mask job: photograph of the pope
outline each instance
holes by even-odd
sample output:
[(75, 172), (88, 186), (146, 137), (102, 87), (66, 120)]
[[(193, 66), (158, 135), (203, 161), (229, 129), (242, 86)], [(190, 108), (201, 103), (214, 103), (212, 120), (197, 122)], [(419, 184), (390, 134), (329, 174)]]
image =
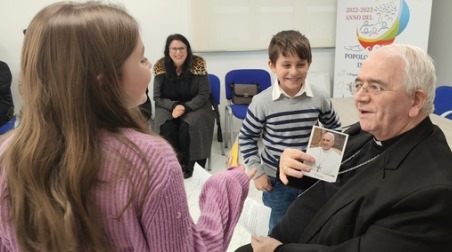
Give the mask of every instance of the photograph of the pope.
[(343, 152), (349, 135), (340, 132), (334, 131), (316, 126), (314, 126), (311, 135), (306, 153), (310, 155), (315, 159), (315, 163), (308, 163), (311, 167), (311, 171), (305, 174), (308, 176), (330, 182), (335, 182), (337, 177), (342, 159)]

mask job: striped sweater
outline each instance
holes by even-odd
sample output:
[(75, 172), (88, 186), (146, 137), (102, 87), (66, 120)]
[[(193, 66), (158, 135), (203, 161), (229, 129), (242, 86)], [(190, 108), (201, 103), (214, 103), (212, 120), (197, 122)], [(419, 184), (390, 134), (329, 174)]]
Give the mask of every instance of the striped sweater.
[[(272, 90), (273, 86), (254, 96), (252, 102), (249, 106), (246, 117), (243, 122), (239, 134), (239, 138), (240, 152), (248, 168), (258, 168), (255, 178), (259, 177), (265, 173), (270, 176), (275, 177), (279, 158), (283, 150), (288, 147), (302, 150), (306, 150), (312, 128), (317, 122), (321, 123), (324, 128), (341, 131), (341, 124), (339, 118), (332, 106), (330, 99), (324, 90), (314, 85), (311, 85), (312, 97), (306, 95), (306, 92), (301, 95), (292, 98), (282, 95), (276, 100), (272, 100)], [(264, 146), (261, 153), (259, 153), (258, 142), (261, 136)]]
[[(249, 189), (249, 180), (245, 172), (237, 168), (227, 170), (213, 176), (204, 184), (200, 197), (200, 206), (201, 214), (196, 224), (190, 216), (181, 168), (171, 146), (160, 137), (143, 134), (130, 129), (122, 130), (122, 135), (131, 140), (145, 156), (146, 163), (137, 155), (137, 150), (129, 147), (108, 132), (100, 136), (107, 152), (124, 157), (134, 167), (130, 170), (129, 177), (122, 177), (118, 172), (124, 171), (115, 157), (105, 158), (99, 174), (99, 180), (110, 182), (100, 184), (93, 189), (93, 194), (102, 214), (104, 229), (109, 240), (116, 251), (145, 251), (166, 252), (215, 251), (222, 252), (226, 251)], [(14, 228), (10, 221), (10, 208), (7, 193), (7, 181), (4, 168), (0, 168), (0, 245), (0, 251), (18, 251)], [(150, 180), (150, 190), (145, 194), (139, 194), (124, 211), (120, 218), (116, 218), (127, 204), (132, 192), (140, 192), (144, 184)], [(0, 149), (1, 154), (7, 147), (5, 142)], [(139, 211), (141, 204), (143, 209)]]

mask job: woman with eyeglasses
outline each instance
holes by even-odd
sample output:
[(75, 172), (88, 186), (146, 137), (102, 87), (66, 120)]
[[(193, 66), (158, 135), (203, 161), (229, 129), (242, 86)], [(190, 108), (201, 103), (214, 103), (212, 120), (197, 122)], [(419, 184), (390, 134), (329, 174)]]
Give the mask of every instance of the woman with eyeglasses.
[(154, 130), (164, 137), (175, 149), (179, 155), (179, 159), (184, 173), (184, 178), (188, 178), (192, 176), (194, 164), (197, 162), (204, 167), (207, 159), (210, 155), (213, 134), (214, 120), (214, 115), (212, 109), (212, 105), (209, 99), (210, 93), (210, 87), (208, 79), (205, 60), (199, 56), (193, 55), (189, 41), (182, 34), (173, 34), (167, 37), (164, 53), (164, 57), (157, 61), (154, 67), (154, 93), (155, 109)]

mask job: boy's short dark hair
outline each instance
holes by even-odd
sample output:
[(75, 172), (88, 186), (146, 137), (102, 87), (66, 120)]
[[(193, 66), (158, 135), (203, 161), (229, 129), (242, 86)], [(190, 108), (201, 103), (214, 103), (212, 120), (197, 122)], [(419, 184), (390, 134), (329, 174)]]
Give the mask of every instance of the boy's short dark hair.
[(291, 54), (295, 54), (301, 59), (306, 59), (310, 65), (312, 61), (312, 55), (310, 43), (306, 36), (302, 34), (298, 31), (292, 30), (287, 30), (276, 33), (271, 40), (268, 49), (268, 53), (270, 61), (275, 64), (280, 54), (287, 56)]

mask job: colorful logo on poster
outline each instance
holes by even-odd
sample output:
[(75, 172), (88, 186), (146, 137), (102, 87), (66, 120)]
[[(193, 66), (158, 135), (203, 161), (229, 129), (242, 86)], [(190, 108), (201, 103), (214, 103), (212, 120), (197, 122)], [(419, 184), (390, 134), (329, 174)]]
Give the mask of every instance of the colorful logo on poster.
[(356, 34), (359, 42), (362, 47), (370, 51), (377, 45), (381, 46), (389, 44), (392, 44), (396, 37), (404, 31), (410, 19), (410, 11), (405, 1), (406, 0), (401, 0), (399, 8), (393, 4), (384, 4), (372, 8), (372, 13), (368, 20), (365, 20), (361, 26), (357, 27)]

